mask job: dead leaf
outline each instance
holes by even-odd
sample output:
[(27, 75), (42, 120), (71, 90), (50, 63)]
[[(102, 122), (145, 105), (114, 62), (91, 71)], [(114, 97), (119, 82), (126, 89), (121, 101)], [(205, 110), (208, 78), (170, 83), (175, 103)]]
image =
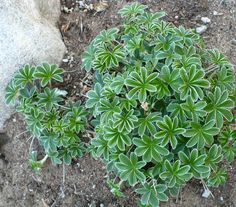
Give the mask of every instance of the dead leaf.
[(101, 12), (106, 10), (108, 7), (109, 6), (108, 1), (104, 0), (100, 0), (102, 1), (98, 1), (100, 2), (93, 5), (93, 9), (97, 12)]
[(61, 26), (61, 31), (63, 31), (65, 33), (69, 30), (70, 22), (68, 22), (68, 23)]

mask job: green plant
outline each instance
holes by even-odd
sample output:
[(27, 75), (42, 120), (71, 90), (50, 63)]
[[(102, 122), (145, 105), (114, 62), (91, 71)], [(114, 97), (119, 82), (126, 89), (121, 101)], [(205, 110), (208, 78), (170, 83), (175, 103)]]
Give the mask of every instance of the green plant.
[(122, 180), (117, 185), (115, 179), (112, 186), (112, 191), (118, 194), (122, 181), (126, 181), (135, 188), (137, 193), (141, 194), (140, 205), (157, 207), (160, 201), (166, 201), (170, 195), (176, 195), (180, 188), (192, 178), (199, 179), (211, 186), (217, 186), (225, 181), (226, 173), (221, 169), (222, 161), (226, 159), (230, 161), (234, 159), (236, 151), (235, 131), (227, 131), (233, 119), (232, 110), (235, 106), (235, 86), (232, 66), (224, 55), (215, 49), (205, 49), (201, 37), (192, 30), (174, 26), (162, 20), (161, 17), (166, 16), (164, 12), (151, 13), (146, 11), (146, 6), (134, 2), (120, 10), (121, 16), (125, 18), (124, 24), (119, 27), (102, 31), (91, 43), (82, 56), (83, 66), (86, 70), (91, 70), (95, 71), (94, 88), (88, 92), (86, 107), (89, 108), (94, 117), (93, 122), (97, 136), (92, 140), (90, 149), (93, 156), (102, 157), (107, 164), (108, 170), (113, 172)]
[(44, 148), (46, 155), (42, 160), (37, 161), (37, 152), (33, 151), (31, 152), (30, 160), (30, 164), (33, 169), (39, 170), (48, 157), (50, 157), (53, 164), (60, 164), (62, 161), (66, 164), (70, 164), (73, 158), (82, 155), (85, 150), (85, 146), (79, 137), (81, 132), (85, 130), (87, 112), (84, 109), (80, 104), (80, 102), (71, 102), (66, 97), (67, 92), (53, 87), (55, 81), (63, 82), (62, 78), (63, 70), (55, 65), (50, 65), (46, 63), (36, 66), (26, 65), (17, 72), (6, 88), (6, 97), (5, 97), (7, 104), (15, 103), (17, 111), (24, 115), (28, 131), (32, 134), (32, 139), (37, 138), (39, 142)]

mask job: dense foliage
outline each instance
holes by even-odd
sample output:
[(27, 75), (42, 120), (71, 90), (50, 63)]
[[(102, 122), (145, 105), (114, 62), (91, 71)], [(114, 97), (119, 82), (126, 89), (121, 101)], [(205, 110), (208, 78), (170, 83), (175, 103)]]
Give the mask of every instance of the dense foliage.
[(54, 87), (52, 87), (52, 81), (57, 82), (63, 82), (62, 78), (63, 70), (54, 65), (50, 65), (45, 63), (44, 64), (37, 66), (26, 65), (17, 72), (12, 80), (8, 85), (6, 89), (6, 104), (15, 103), (17, 106), (16, 110), (24, 115), (28, 131), (32, 134), (32, 139), (37, 138), (39, 142), (44, 148), (46, 155), (42, 160), (37, 161), (37, 152), (30, 149), (31, 154), (30, 159), (31, 166), (36, 170), (40, 169), (48, 157), (50, 157), (53, 164), (60, 164), (63, 160), (65, 164), (70, 164), (73, 157), (81, 156), (84, 150), (84, 146), (79, 137), (79, 133), (85, 129), (86, 119), (86, 112), (79, 102), (74, 103), (66, 98), (67, 92)]
[(91, 43), (82, 55), (83, 67), (87, 70), (95, 71), (94, 86), (87, 94), (88, 99), (86, 105), (92, 111), (94, 118), (93, 122), (97, 136), (92, 140), (91, 151), (94, 156), (103, 158), (107, 165), (109, 171), (113, 171), (122, 181), (118, 183), (117, 176), (113, 181), (109, 180), (109, 185), (115, 195), (122, 196), (119, 188), (123, 180), (134, 187), (137, 193), (141, 195), (140, 205), (155, 207), (159, 205), (159, 201), (167, 201), (170, 195), (177, 195), (180, 188), (188, 181), (193, 178), (198, 179), (210, 186), (217, 186), (223, 183), (227, 177), (223, 165), (225, 160), (230, 162), (234, 159), (236, 151), (236, 131), (230, 124), (234, 119), (232, 110), (235, 106), (235, 99), (236, 95), (233, 68), (225, 56), (215, 49), (205, 49), (201, 37), (192, 30), (174, 26), (160, 19), (165, 16), (164, 12), (151, 13), (146, 11), (146, 6), (136, 3), (125, 6), (120, 11), (121, 16), (125, 18), (124, 24), (119, 27), (102, 31)]

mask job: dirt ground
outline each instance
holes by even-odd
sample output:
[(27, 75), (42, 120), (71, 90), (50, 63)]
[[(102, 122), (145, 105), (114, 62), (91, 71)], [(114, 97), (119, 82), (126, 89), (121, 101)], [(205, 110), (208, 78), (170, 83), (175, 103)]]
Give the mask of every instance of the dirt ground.
[[(124, 187), (123, 191), (126, 197), (121, 199), (115, 198), (110, 192), (106, 184), (106, 174), (105, 167), (101, 161), (92, 159), (89, 155), (74, 161), (74, 165), (65, 167), (65, 180), (64, 187), (62, 180), (63, 170), (63, 166), (52, 166), (49, 161), (38, 175), (28, 167), (28, 151), (30, 143), (29, 136), (25, 131), (25, 127), (22, 118), (19, 114), (15, 114), (6, 124), (6, 134), (0, 134), (0, 207), (103, 207), (137, 207), (136, 200), (137, 198), (131, 189)], [(200, 17), (209, 17), (211, 21), (206, 32), (202, 34), (208, 48), (218, 48), (229, 57), (233, 64), (236, 64), (236, 0), (189, 0), (142, 0), (141, 2), (149, 6), (150, 11), (154, 11), (165, 10), (168, 14), (166, 20), (172, 22), (176, 25), (183, 25), (189, 28), (195, 28), (201, 24)], [(97, 13), (94, 11), (85, 12), (77, 8), (71, 14), (62, 13), (58, 26), (61, 30), (62, 36), (68, 51), (64, 58), (70, 62), (63, 63), (61, 67), (70, 72), (65, 75), (66, 82), (59, 86), (69, 91), (69, 95), (76, 99), (81, 98), (89, 88), (86, 83), (89, 81), (90, 75), (80, 69), (81, 60), (80, 57), (81, 53), (88, 44), (101, 30), (121, 24), (121, 20), (117, 12), (122, 6), (131, 1), (119, 1), (111, 0), (108, 7), (104, 11)], [(236, 207), (236, 161), (228, 169), (229, 178), (226, 184), (217, 189), (211, 189), (215, 198), (209, 197), (208, 199), (202, 198), (203, 187), (200, 183), (193, 181), (183, 188), (179, 201), (172, 199), (167, 203), (161, 205), (161, 207)], [(62, 0), (62, 4), (70, 8), (75, 6), (75, 1)], [(35, 143), (33, 148), (41, 150), (39, 146)], [(96, 1), (86, 1), (93, 3)]]

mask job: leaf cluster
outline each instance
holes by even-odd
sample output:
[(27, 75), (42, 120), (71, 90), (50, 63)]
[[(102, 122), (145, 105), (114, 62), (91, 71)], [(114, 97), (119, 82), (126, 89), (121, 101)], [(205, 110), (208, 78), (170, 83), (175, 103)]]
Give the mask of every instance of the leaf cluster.
[(95, 71), (95, 81), (93, 89), (88, 92), (86, 106), (94, 116), (94, 124), (96, 136), (91, 143), (91, 151), (94, 156), (102, 157), (109, 170), (113, 171), (123, 181), (134, 187), (141, 196), (141, 205), (157, 207), (160, 201), (166, 201), (170, 195), (175, 195), (182, 186), (192, 178), (205, 180), (210, 186), (218, 186), (224, 182), (226, 174), (221, 167), (223, 160), (233, 161), (236, 152), (235, 129), (227, 132), (233, 119), (232, 110), (235, 106), (235, 85), (232, 66), (224, 55), (215, 49), (205, 49), (201, 38), (195, 31), (175, 26), (162, 20), (164, 12), (151, 13), (146, 11), (146, 6), (133, 2), (119, 11), (124, 20), (122, 27), (102, 31), (91, 43), (82, 55), (83, 67), (87, 70)]
[[(24, 116), (28, 131), (30, 132), (33, 138), (37, 138), (39, 142), (43, 147), (45, 151), (46, 157), (50, 157), (53, 164), (60, 164), (63, 160), (65, 164), (70, 164), (73, 158), (81, 156), (85, 150), (85, 147), (80, 138), (81, 132), (84, 131), (86, 123), (86, 115), (87, 113), (84, 108), (80, 104), (80, 102), (72, 102), (66, 99), (67, 92), (52, 86), (57, 82), (63, 82), (62, 78), (63, 70), (57, 66), (44, 63), (37, 66), (26, 65), (23, 67), (16, 73), (11, 81), (6, 88), (6, 103), (9, 104), (15, 103), (17, 111), (23, 114)], [(37, 159), (37, 155), (34, 151), (31, 155), (30, 162), (33, 169), (37, 169), (41, 168), (45, 159), (38, 161)]]

